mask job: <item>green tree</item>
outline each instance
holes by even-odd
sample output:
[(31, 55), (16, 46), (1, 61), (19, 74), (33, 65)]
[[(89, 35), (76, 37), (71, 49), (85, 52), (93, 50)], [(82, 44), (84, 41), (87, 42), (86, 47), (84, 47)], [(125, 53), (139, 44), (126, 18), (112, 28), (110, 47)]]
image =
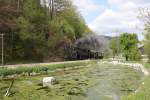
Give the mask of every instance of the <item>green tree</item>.
[(76, 9), (74, 6), (71, 6), (70, 8), (63, 11), (60, 16), (63, 16), (67, 21), (73, 28), (75, 33), (75, 38), (77, 39), (85, 35), (87, 35), (88, 31), (87, 31), (88, 29), (90, 33), (91, 32), (86, 25), (86, 24), (83, 18), (80, 14)]
[(110, 42), (109, 46), (112, 51), (113, 55), (113, 58), (115, 58), (115, 57), (119, 52), (118, 53), (119, 48), (118, 50), (119, 46), (119, 43), (118, 38), (113, 38)]
[(141, 57), (140, 53), (138, 49), (138, 43), (139, 43), (137, 35), (135, 34), (134, 34), (125, 33), (121, 35), (120, 38), (120, 43), (122, 50), (123, 55), (126, 59), (127, 61), (130, 60), (139, 60)]

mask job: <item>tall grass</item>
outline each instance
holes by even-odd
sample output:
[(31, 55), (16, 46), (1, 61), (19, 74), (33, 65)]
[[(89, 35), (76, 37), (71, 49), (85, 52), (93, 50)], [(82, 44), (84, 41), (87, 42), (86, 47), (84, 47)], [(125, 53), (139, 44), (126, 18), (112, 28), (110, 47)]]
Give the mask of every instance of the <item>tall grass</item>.
[(26, 66), (22, 67), (18, 67), (13, 69), (9, 68), (0, 68), (0, 75), (1, 77), (5, 77), (9, 75), (12, 75), (17, 74), (18, 75), (24, 73), (28, 73), (29, 74), (34, 72), (37, 73), (47, 73), (49, 71), (56, 70), (54, 69), (61, 68), (69, 68), (77, 66), (83, 66), (87, 64), (87, 63), (91, 63), (89, 62), (74, 62), (70, 63), (56, 64), (44, 65), (29, 67), (24, 67)]

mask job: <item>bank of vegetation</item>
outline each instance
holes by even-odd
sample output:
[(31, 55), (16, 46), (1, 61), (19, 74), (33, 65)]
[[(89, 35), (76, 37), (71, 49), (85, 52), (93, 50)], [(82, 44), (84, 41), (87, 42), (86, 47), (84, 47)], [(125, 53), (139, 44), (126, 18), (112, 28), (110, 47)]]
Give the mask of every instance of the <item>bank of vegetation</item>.
[(110, 47), (112, 51), (113, 58), (117, 57), (115, 56), (120, 56), (120, 55), (125, 58), (126, 61), (139, 61), (141, 58), (142, 53), (138, 47), (138, 45), (140, 42), (138, 39), (138, 38), (137, 34), (133, 33), (124, 33), (119, 36), (112, 39), (110, 43)]
[(95, 61), (91, 61), (93, 60), (89, 61), (82, 61), (72, 62), (62, 63), (58, 64), (60, 63), (55, 64), (39, 65), (33, 65), (23, 66), (19, 67), (19, 66), (15, 68), (8, 67), (0, 68), (0, 75), (1, 79), (7, 79), (12, 78), (12, 79), (17, 77), (24, 76), (33, 76), (47, 74), (50, 72), (54, 71), (58, 69), (66, 70), (72, 68), (74, 68), (80, 66), (87, 66), (85, 65), (92, 63), (90, 64), (95, 63)]
[(90, 29), (87, 26), (83, 18), (76, 8), (72, 3), (71, 0), (0, 0), (0, 33), (4, 33), (4, 59), (5, 63), (12, 62), (29, 62), (29, 61), (33, 62), (54, 61), (64, 61), (67, 55), (67, 47), (74, 43), (77, 39), (89, 33), (92, 33)]

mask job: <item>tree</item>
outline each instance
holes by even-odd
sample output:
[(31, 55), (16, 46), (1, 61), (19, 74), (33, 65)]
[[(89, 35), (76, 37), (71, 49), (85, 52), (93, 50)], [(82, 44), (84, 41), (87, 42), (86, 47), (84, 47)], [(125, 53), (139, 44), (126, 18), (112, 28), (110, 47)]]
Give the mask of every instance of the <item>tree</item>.
[(139, 15), (141, 20), (142, 18), (142, 20), (145, 24), (145, 35), (144, 46), (145, 52), (148, 56), (150, 62), (150, 9), (146, 8), (142, 8), (141, 10), (140, 8), (140, 14)]
[(123, 33), (120, 37), (120, 43), (122, 50), (123, 55), (126, 59), (126, 61), (131, 60), (139, 60), (141, 57), (140, 53), (138, 49), (138, 43), (139, 43), (137, 35), (135, 34), (124, 33), (124, 35)]
[[(0, 32), (5, 33), (5, 37), (6, 37), (4, 41), (5, 43), (5, 56), (10, 59), (13, 60), (34, 61), (32, 60), (41, 61), (48, 60), (54, 57), (59, 58), (62, 60), (64, 59), (65, 53), (62, 52), (66, 51), (63, 48), (74, 43), (76, 39), (80, 38), (86, 34), (84, 33), (87, 33), (91, 31), (87, 26), (84, 20), (72, 3), (71, 0), (0, 0)], [(52, 54), (54, 55), (49, 55)]]
[(15, 43), (14, 44), (15, 38), (14, 40), (15, 33), (18, 29), (17, 24), (17, 19), (19, 16), (19, 10), (17, 8), (17, 0), (0, 0), (0, 33), (4, 33), (5, 34), (4, 43), (5, 44), (4, 47), (4, 61), (6, 61), (7, 59), (7, 61), (13, 58), (14, 45)]
[(87, 27), (85, 22), (83, 18), (80, 14), (79, 11), (78, 13), (75, 7), (70, 7), (70, 9), (67, 9), (61, 13), (61, 16), (65, 16), (64, 17), (68, 22), (74, 29), (75, 31), (75, 38), (78, 39), (84, 35), (86, 34), (86, 36), (88, 32), (86, 31), (89, 30), (88, 27)]
[(115, 58), (115, 57), (119, 52), (119, 39), (117, 38), (113, 38), (110, 42), (109, 47), (110, 45), (110, 49), (111, 49), (113, 54), (113, 58)]
[(150, 62), (150, 26), (146, 26), (145, 32), (146, 30), (145, 35), (144, 46), (145, 52), (148, 56)]

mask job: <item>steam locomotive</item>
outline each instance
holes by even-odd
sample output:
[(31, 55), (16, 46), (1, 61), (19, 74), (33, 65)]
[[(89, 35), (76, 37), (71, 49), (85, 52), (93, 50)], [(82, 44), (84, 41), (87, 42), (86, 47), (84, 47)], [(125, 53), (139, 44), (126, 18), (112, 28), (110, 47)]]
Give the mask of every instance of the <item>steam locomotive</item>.
[(69, 52), (67, 59), (72, 60), (78, 60), (93, 59), (103, 59), (104, 55), (104, 53), (99, 51), (93, 50), (82, 48), (80, 48), (75, 46), (73, 47), (68, 48)]

